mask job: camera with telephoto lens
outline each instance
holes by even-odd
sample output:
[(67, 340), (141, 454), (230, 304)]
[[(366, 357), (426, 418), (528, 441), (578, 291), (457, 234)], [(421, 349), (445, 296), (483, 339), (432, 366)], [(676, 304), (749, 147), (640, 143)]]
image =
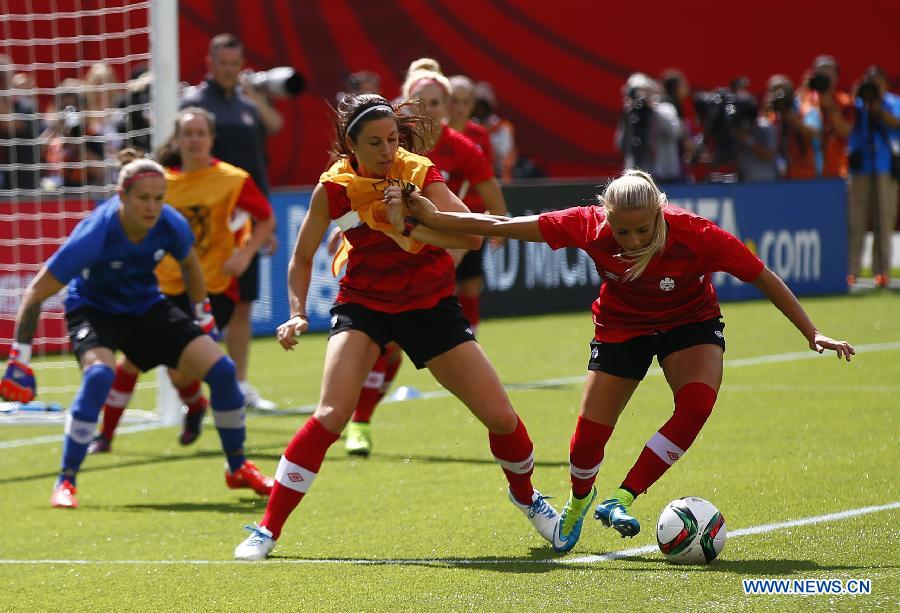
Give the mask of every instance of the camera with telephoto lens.
[(714, 162), (723, 163), (732, 161), (736, 154), (736, 145), (735, 132), (739, 130), (747, 130), (755, 124), (758, 113), (758, 106), (755, 98), (747, 92), (736, 92), (728, 88), (720, 88), (710, 91), (699, 91), (694, 94), (694, 106), (697, 117), (703, 128), (703, 143), (706, 149), (714, 151)]
[(881, 98), (881, 91), (877, 83), (870, 79), (866, 79), (857, 87), (856, 96), (868, 104)]
[(634, 166), (640, 168), (651, 168), (653, 164), (652, 147), (649, 141), (653, 110), (650, 93), (643, 89), (633, 88), (628, 90), (623, 110), (625, 135), (625, 148), (631, 153)]
[(827, 74), (816, 72), (810, 76), (807, 82), (807, 87), (811, 90), (815, 91), (821, 94), (829, 90), (831, 86), (831, 79)]
[(792, 93), (784, 89), (779, 88), (771, 92), (768, 97), (768, 102), (769, 108), (777, 113), (783, 113), (789, 110), (793, 105), (793, 97)]
[(306, 89), (306, 82), (304, 77), (292, 67), (282, 66), (263, 71), (253, 72), (248, 73), (249, 80), (252, 85), (264, 93), (274, 97), (296, 97)]

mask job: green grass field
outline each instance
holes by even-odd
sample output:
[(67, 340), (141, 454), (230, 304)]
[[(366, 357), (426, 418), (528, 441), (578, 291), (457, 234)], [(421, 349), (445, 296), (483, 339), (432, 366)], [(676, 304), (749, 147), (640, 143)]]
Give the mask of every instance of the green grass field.
[[(120, 434), (109, 456), (89, 457), (79, 478), (80, 510), (51, 510), (48, 501), (60, 456), (62, 425), (0, 427), (0, 511), (7, 522), (0, 545), (0, 610), (332, 611), (379, 610), (581, 610), (614, 606), (619, 610), (896, 610), (900, 602), (900, 509), (896, 507), (844, 519), (730, 537), (720, 558), (706, 567), (673, 567), (655, 550), (605, 562), (599, 555), (655, 544), (655, 519), (666, 501), (689, 494), (711, 499), (725, 515), (729, 532), (897, 502), (900, 371), (900, 296), (880, 293), (805, 300), (809, 313), (825, 333), (850, 340), (863, 350), (850, 364), (809, 353), (801, 336), (767, 303), (725, 304), (727, 350), (725, 380), (715, 412), (690, 452), (634, 505), (644, 531), (629, 542), (588, 519), (580, 543), (567, 555), (556, 555), (506, 499), (504, 478), (489, 453), (485, 431), (455, 399), (444, 397), (386, 404), (374, 415), (375, 450), (370, 460), (348, 459), (340, 441), (332, 448), (315, 484), (288, 523), (271, 560), (263, 563), (231, 562), (233, 547), (245, 537), (242, 526), (260, 518), (265, 500), (225, 488), (217, 438), (210, 424), (195, 447), (180, 448), (175, 427)], [(480, 339), (507, 385), (584, 375), (592, 326), (586, 313), (486, 321)], [(568, 444), (581, 396), (580, 382), (509, 392), (535, 443), (535, 484), (561, 508), (568, 494)], [(251, 377), (266, 395), (289, 407), (316, 402), (326, 337), (303, 337), (298, 351), (285, 355), (270, 338), (255, 342)], [(646, 441), (672, 412), (671, 394), (661, 375), (650, 374), (633, 398), (609, 444), (598, 482), (601, 493), (617, 486)], [(871, 579), (870, 595), (744, 595), (740, 581), (748, 578)], [(250, 455), (271, 475), (287, 440), (306, 417), (252, 415), (248, 421)], [(51, 388), (77, 384), (76, 369), (38, 369), (39, 385)], [(426, 372), (415, 372), (407, 361), (396, 382), (429, 392), (439, 388)], [(138, 392), (135, 406), (153, 407), (152, 389)], [(41, 396), (43, 400), (71, 401), (71, 391)], [(50, 434), (55, 442), (11, 443)]]

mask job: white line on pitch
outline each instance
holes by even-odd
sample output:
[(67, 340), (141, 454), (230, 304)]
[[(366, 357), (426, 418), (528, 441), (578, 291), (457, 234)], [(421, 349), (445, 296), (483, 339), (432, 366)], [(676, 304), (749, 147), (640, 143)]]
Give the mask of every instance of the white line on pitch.
[[(583, 556), (571, 558), (556, 557), (538, 560), (445, 558), (425, 559), (289, 559), (271, 558), (263, 563), (268, 564), (311, 564), (334, 565), (446, 565), (453, 566), (466, 565), (475, 566), (493, 564), (499, 565), (516, 564), (591, 564), (638, 556), (656, 551), (657, 546), (650, 545), (606, 554)], [(843, 520), (868, 514), (900, 508), (900, 501), (886, 504), (853, 509), (835, 513), (739, 529), (728, 533), (728, 539), (765, 533), (782, 529)], [(68, 560), (64, 559), (24, 560), (0, 559), (0, 565), (205, 565), (250, 564), (246, 562), (232, 560)]]
[[(900, 508), (900, 501), (881, 505), (871, 506), (829, 514), (788, 521), (769, 524), (729, 531), (727, 535), (728, 539), (738, 537), (765, 533), (787, 528), (798, 527), (847, 519), (872, 513)], [(590, 563), (608, 561), (635, 556), (656, 551), (657, 547), (652, 545), (612, 553), (559, 560), (563, 563)]]
[[(62, 444), (62, 433), (59, 434), (42, 436), (25, 439), (21, 439), (6, 441), (0, 441), (0, 449), (7, 449), (47, 443), (57, 443)], [(124, 426), (116, 430), (117, 435), (144, 431), (156, 429), (163, 427), (160, 423), (150, 423), (128, 426)]]
[[(825, 359), (825, 356), (812, 351), (765, 355), (724, 361), (725, 369), (731, 369), (764, 364), (813, 359)], [(527, 383), (515, 383), (503, 385), (507, 391), (523, 391), (583, 383), (586, 375), (578, 375), (548, 379)], [(59, 437), (43, 436), (26, 439), (19, 439), (0, 443), (0, 449), (21, 447), (57, 441)], [(414, 397), (396, 399), (390, 398), (384, 400), (383, 405), (414, 400), (444, 398), (452, 396), (447, 390), (434, 390), (420, 393)], [(857, 353), (865, 353), (900, 349), (900, 341), (860, 345), (856, 347)], [(316, 407), (315, 403), (294, 408), (268, 411), (264, 412), (273, 415), (310, 414)], [(117, 433), (139, 432), (153, 429), (160, 426), (151, 424), (130, 429), (122, 428)], [(662, 373), (661, 368), (655, 367), (648, 370), (648, 375), (658, 375)]]

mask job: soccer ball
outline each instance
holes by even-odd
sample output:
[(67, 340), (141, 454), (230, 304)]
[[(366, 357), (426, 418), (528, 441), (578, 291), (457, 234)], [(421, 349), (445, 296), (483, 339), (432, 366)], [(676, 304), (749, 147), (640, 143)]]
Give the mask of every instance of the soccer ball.
[(668, 503), (662, 510), (657, 525), (657, 539), (660, 550), (670, 562), (682, 564), (706, 564), (715, 559), (723, 549), (726, 539), (726, 527), (724, 517), (714, 505), (704, 499), (696, 497), (684, 497)]

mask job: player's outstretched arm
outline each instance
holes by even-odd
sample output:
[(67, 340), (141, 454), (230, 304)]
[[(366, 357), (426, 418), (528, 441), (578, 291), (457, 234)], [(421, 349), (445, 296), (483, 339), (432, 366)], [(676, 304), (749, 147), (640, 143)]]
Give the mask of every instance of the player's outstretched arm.
[(26, 402), (33, 400), (36, 394), (36, 381), (29, 365), (31, 357), (31, 346), (36, 330), (43, 302), (65, 286), (44, 265), (26, 289), (21, 301), (16, 321), (15, 342), (12, 347), (4, 376), (0, 382), (0, 396), (7, 400)]
[(849, 362), (855, 351), (852, 345), (845, 341), (833, 339), (819, 332), (795, 296), (782, 280), (769, 269), (764, 267), (758, 278), (752, 284), (762, 291), (770, 300), (797, 328), (807, 340), (810, 348), (819, 353), (823, 353), (825, 349), (834, 350), (838, 358), (844, 357)]
[[(458, 232), (483, 236), (497, 236), (535, 242), (544, 242), (538, 223), (538, 215), (510, 218), (493, 215), (441, 210), (427, 198), (415, 191), (406, 197), (406, 203), (411, 213), (425, 225), (436, 230)], [(387, 191), (396, 188), (387, 188), (386, 199), (390, 204), (399, 202), (397, 194)]]

